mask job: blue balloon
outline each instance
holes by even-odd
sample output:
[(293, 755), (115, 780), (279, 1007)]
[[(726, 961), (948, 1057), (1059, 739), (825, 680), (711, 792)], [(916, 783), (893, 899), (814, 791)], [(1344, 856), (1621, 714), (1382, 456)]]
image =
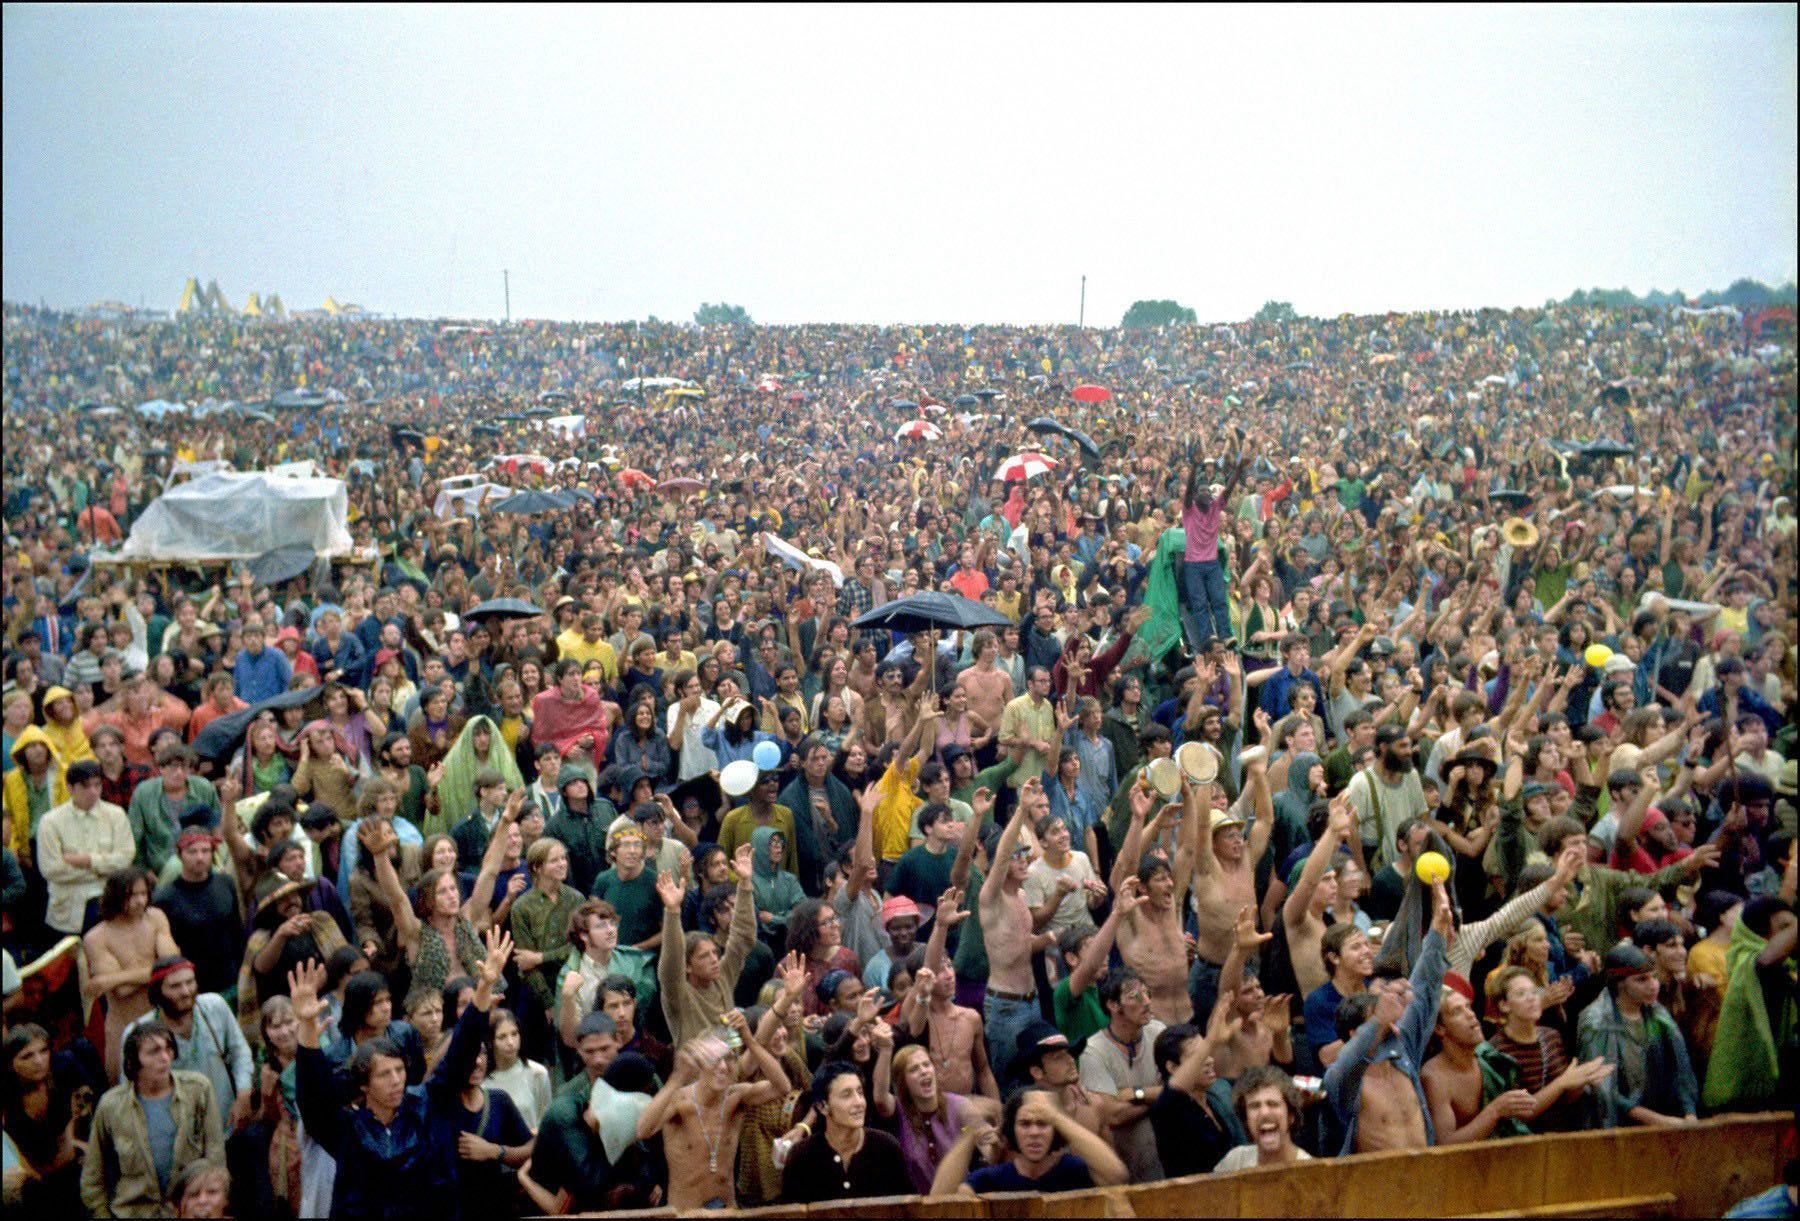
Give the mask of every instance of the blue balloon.
[(753, 750), (752, 759), (760, 771), (772, 771), (778, 769), (781, 758), (781, 752), (779, 746), (771, 741), (765, 740), (757, 743)]

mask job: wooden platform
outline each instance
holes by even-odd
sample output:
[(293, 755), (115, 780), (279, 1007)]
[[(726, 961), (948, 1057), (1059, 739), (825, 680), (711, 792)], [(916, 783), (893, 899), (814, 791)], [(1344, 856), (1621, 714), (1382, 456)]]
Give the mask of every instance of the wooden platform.
[[(1791, 1113), (1719, 1117), (1684, 1129), (1631, 1129), (1542, 1136), (1417, 1151), (1314, 1160), (1299, 1165), (1055, 1195), (1003, 1194), (983, 1198), (910, 1196), (842, 1201), (808, 1207), (774, 1207), (740, 1210), (736, 1216), (854, 1219), (908, 1218), (1313, 1217), (1718, 1217), (1729, 1205), (1780, 1182), (1784, 1162), (1798, 1151)], [(677, 1217), (672, 1209), (586, 1214), (619, 1221)], [(719, 1217), (717, 1211), (680, 1214), (693, 1217)]]

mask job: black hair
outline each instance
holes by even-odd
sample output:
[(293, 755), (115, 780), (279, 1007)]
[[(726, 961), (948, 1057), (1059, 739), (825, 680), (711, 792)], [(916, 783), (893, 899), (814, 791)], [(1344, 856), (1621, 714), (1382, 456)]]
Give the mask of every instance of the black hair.
[(615, 973), (603, 978), (597, 990), (597, 998), (603, 998), (606, 993), (619, 993), (629, 996), (635, 1003), (639, 996), (637, 984), (627, 976)]
[(1335, 1027), (1340, 1040), (1347, 1042), (1369, 1017), (1378, 1001), (1374, 992), (1361, 992), (1345, 998), (1340, 1002), (1335, 1015)]
[(1167, 1027), (1156, 1037), (1153, 1050), (1156, 1069), (1162, 1082), (1166, 1085), (1171, 1075), (1170, 1064), (1181, 1060), (1185, 1046), (1190, 1039), (1204, 1036), (1201, 1029), (1189, 1021)]
[(1682, 932), (1676, 925), (1666, 919), (1654, 919), (1641, 922), (1631, 931), (1631, 942), (1646, 951), (1672, 941), (1679, 941), (1682, 937)]
[(1740, 916), (1740, 922), (1753, 933), (1766, 939), (1770, 936), (1775, 918), (1780, 913), (1794, 911), (1791, 906), (1775, 896), (1760, 896), (1747, 901)]
[(141, 1070), (141, 1054), (143, 1046), (146, 1042), (159, 1039), (166, 1042), (172, 1055), (179, 1054), (178, 1043), (174, 1031), (164, 1022), (154, 1019), (133, 1028), (124, 1038), (121, 1057), (123, 1079), (134, 1083)]
[(1121, 966), (1112, 968), (1099, 982), (1097, 996), (1103, 1012), (1120, 1003), (1121, 994), (1129, 984), (1141, 982), (1139, 976), (1129, 968)]
[(462, 995), (466, 992), (472, 992), (477, 986), (477, 982), (471, 977), (464, 975), (458, 975), (447, 980), (442, 989), (443, 1019), (446, 1029), (452, 1027), (458, 1019), (458, 1008)]
[(709, 887), (703, 894), (699, 909), (699, 930), (711, 935), (715, 927), (714, 915), (722, 905), (735, 901), (737, 894), (737, 887), (730, 883), (722, 883)]
[(103, 921), (123, 915), (132, 891), (140, 880), (144, 882), (149, 893), (153, 895), (156, 883), (155, 878), (148, 870), (137, 866), (127, 866), (110, 873), (104, 881), (98, 904), (99, 919)]
[(366, 1089), (377, 1058), (382, 1057), (405, 1061), (405, 1057), (397, 1043), (384, 1035), (370, 1040), (357, 1047), (348, 1064), (347, 1077), (354, 1093)]
[[(1016, 1122), (1018, 1114), (1027, 1098), (1033, 1093), (1053, 1093), (1047, 1087), (1032, 1085), (1020, 1089), (1009, 1098), (1004, 1107), (999, 1127), (1010, 1148), (1017, 1150), (1019, 1146), (1016, 1137)], [(1061, 1148), (1066, 1144), (1060, 1132), (1053, 1134), (1051, 1151)]]
[(383, 994), (393, 997), (389, 983), (381, 973), (371, 970), (365, 970), (352, 975), (346, 983), (338, 1027), (345, 1037), (353, 1039), (362, 1028), (368, 1014)]

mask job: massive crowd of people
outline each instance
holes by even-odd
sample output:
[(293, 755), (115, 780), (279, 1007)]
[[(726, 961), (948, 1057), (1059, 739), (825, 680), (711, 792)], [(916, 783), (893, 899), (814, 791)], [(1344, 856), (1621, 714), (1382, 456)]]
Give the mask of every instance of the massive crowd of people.
[[(4, 319), (4, 1128), (6, 1201), (39, 1216), (485, 1217), (653, 1206), (731, 1207), (916, 1193), (1070, 1190), (1342, 1155), (1789, 1107), (1795, 1094), (1795, 366), (1792, 336), (1751, 336), (1739, 318), (1569, 307), (1144, 329), (536, 324), (486, 328), (403, 321), (93, 320), (8, 304)], [(104, 562), (174, 471), (220, 460), (244, 472), (305, 460), (345, 482), (358, 563), (322, 564), (271, 587), (237, 565), (190, 569)], [(991, 626), (895, 632), (853, 620), (928, 590), (979, 603)], [(455, 476), (559, 493), (531, 515), (460, 506), (441, 492)]]

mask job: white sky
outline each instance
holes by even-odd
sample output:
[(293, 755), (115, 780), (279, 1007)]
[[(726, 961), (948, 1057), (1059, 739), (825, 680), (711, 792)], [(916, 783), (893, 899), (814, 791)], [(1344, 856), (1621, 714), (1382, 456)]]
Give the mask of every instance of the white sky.
[(71, 307), (107, 297), (172, 309), (185, 277), (216, 278), (231, 300), (278, 291), (289, 309), (318, 306), (327, 293), (384, 313), (499, 317), (505, 268), (511, 269), (513, 317), (687, 319), (703, 300), (742, 303), (758, 321), (1074, 322), (1084, 273), (1088, 322), (1114, 326), (1134, 298), (1174, 297), (1208, 320), (1242, 318), (1273, 297), (1309, 313), (1539, 303), (1581, 287), (1716, 289), (1746, 274), (1775, 284), (1796, 275), (1796, 7), (1248, 8), (1082, 7), (272, 8), (7, 7), (4, 13), (3, 295)]

